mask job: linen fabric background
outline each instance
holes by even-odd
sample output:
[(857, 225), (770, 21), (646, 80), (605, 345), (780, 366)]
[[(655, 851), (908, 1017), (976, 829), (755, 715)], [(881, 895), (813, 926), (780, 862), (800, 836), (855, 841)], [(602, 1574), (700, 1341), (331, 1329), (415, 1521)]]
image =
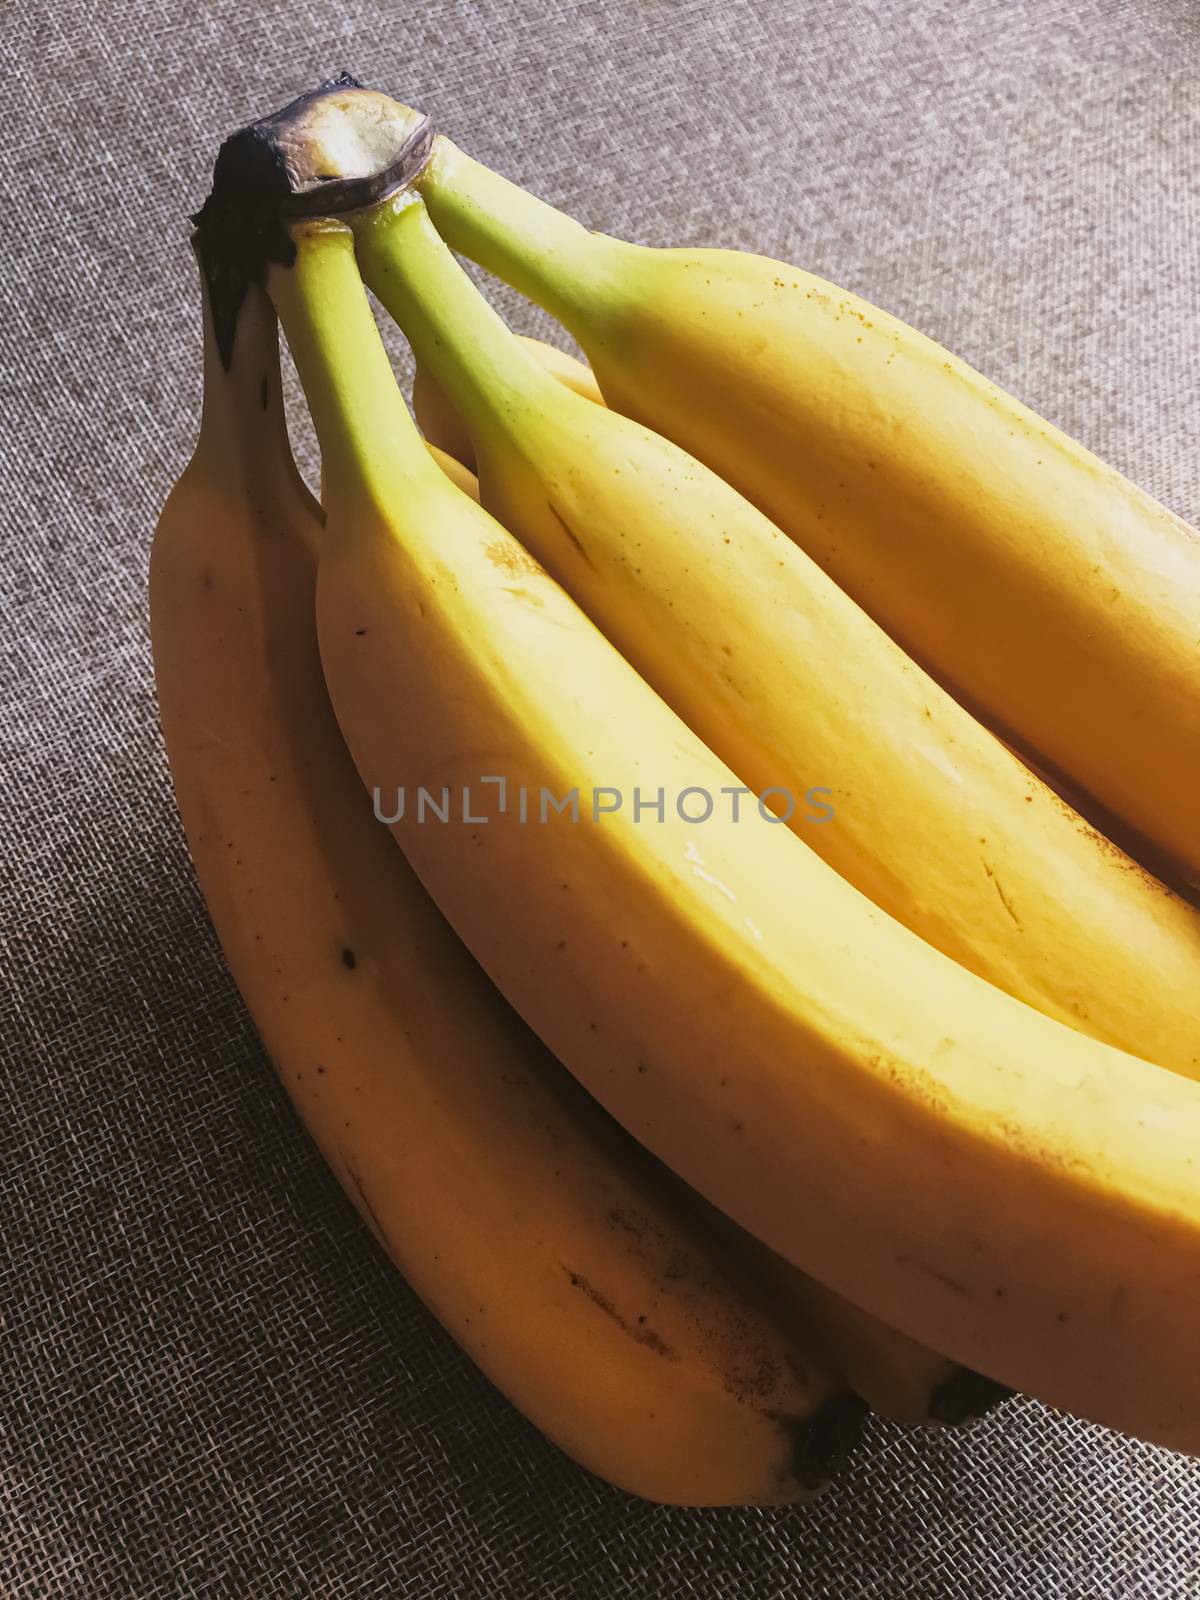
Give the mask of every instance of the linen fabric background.
[[(1184, 1600), (1200, 1593), (1200, 1466), (1016, 1401), (963, 1437), (872, 1425), (841, 1481), (810, 1510), (687, 1512), (641, 1504), (588, 1477), (525, 1424), (460, 1354), (386, 1261), (308, 1142), (258, 1045), (211, 935), (177, 823), (157, 726), (145, 604), (146, 555), (159, 508), (192, 447), (200, 402), (198, 312), (186, 218), (204, 196), (218, 139), (342, 67), (422, 107), (473, 153), (599, 228), (649, 243), (721, 243), (782, 256), (854, 289), (934, 335), (1192, 519), (1200, 515), (1200, 96), (1200, 19), (1190, 0), (976, 0), (972, 3), (535, 0), (535, 4), (283, 0), (7, 0), (0, 22), (9, 77), (0, 164), (2, 425), (0, 1033), (0, 1590), (7, 1600), (209, 1597), (267, 1600), (835, 1597), (839, 1600)], [(549, 326), (514, 295), (496, 301), (525, 332)], [(296, 446), (311, 473), (311, 441), (300, 419)]]

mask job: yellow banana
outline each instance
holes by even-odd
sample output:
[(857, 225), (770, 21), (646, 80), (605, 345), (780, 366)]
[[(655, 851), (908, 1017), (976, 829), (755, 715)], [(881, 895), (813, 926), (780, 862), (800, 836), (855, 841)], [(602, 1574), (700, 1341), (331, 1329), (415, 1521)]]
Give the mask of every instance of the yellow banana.
[[(413, 409), (419, 426), (427, 442), (472, 471), (475, 466), (474, 449), (467, 429), (430, 372), (418, 364), (412, 386)], [(537, 358), (541, 365), (566, 387), (588, 399), (603, 404), (603, 399), (593, 374), (585, 364), (546, 342), (517, 334), (518, 342)]]
[[(867, 1314), (795, 1268), (733, 1225), (727, 1224), (737, 1249), (754, 1253), (759, 1270), (783, 1304), (800, 1316), (805, 1326), (818, 1328), (828, 1349), (835, 1352), (851, 1388), (875, 1411), (900, 1422), (961, 1424), (979, 1417), (1011, 1392), (928, 1349)], [(457, 429), (466, 437), (465, 429), (435, 378), (418, 362), (413, 389), (417, 423), (422, 423), (422, 405), (441, 438), (453, 438)], [(540, 339), (522, 338), (521, 343), (561, 382), (571, 377), (570, 387), (603, 405), (602, 397), (587, 382), (588, 368)], [(478, 481), (471, 477), (470, 492), (478, 499)], [(449, 460), (434, 449), (435, 459)]]
[[(455, 486), (478, 500), (478, 483), (473, 471), (454, 455), (427, 439), (427, 448), (431, 457)], [(324, 477), (322, 468), (320, 491), (320, 500), (324, 503)]]
[(436, 233), (423, 206), (405, 197), (353, 215), (364, 276), (458, 408), (474, 442), (483, 503), (551, 572), (671, 707), (757, 794), (775, 785), (792, 795), (791, 826), (828, 862), (885, 910), (960, 963), (1050, 1016), (1178, 1072), (1200, 1077), (1200, 912), (1172, 893), (1087, 824), (903, 652), (817, 565), (724, 481), (644, 426), (568, 394), (493, 313)]
[(474, 498), (478, 498), (478, 484), (473, 471), (452, 454), (429, 441), (427, 447), (432, 458), (454, 485)]
[(609, 404), (674, 440), (746, 494), (801, 546), (911, 654), (1000, 731), (1132, 829), (1200, 884), (1200, 535), (1144, 492), (931, 340), (859, 298), (793, 266), (734, 251), (642, 248), (593, 233), (438, 139), (416, 181), (444, 238), (556, 314), (583, 347)]
[(328, 471), (328, 523), (319, 566), (317, 612), (325, 679), (360, 776), (382, 799), (409, 860), (487, 972), (571, 1071), (644, 1145), (756, 1237), (866, 1310), (973, 1368), (1052, 1403), (1181, 1449), (1200, 1449), (1200, 1398), (1193, 1376), (1200, 1331), (1200, 1086), (1058, 1024), (969, 973), (883, 913), (752, 800), (730, 814), (744, 787), (642, 680), (503, 526), (447, 482), (428, 457), (396, 386), (355, 266), (351, 231), (330, 221), (292, 221), (267, 275), (316, 425)]
[(1008, 1388), (942, 1356), (870, 1315), (738, 1229), (737, 1240), (759, 1278), (767, 1284), (779, 1309), (796, 1316), (798, 1325), (816, 1334), (830, 1361), (835, 1361), (853, 1388), (880, 1415), (908, 1424), (968, 1425), (1013, 1393)]
[(499, 1388), (579, 1462), (625, 1488), (657, 1500), (691, 1503), (777, 1502), (807, 1494), (850, 1441), (863, 1407), (843, 1393), (828, 1361), (764, 1306), (712, 1234), (679, 1205), (643, 1156), (520, 1025), (443, 922), (372, 811), (339, 737), (321, 678), (313, 615), (319, 517), (293, 466), (283, 423), (274, 317), (259, 290), (251, 290), (238, 316), (230, 369), (223, 367), (206, 319), (205, 407), (199, 446), (163, 512), (151, 560), (151, 621), (162, 720), (190, 850), (228, 963), (290, 1096), (347, 1192), (418, 1294)]

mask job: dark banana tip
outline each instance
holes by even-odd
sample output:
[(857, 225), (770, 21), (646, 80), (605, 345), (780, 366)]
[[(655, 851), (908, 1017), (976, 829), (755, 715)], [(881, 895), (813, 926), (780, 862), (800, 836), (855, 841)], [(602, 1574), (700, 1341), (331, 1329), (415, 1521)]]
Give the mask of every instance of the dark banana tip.
[(1014, 1390), (966, 1367), (962, 1367), (934, 1389), (930, 1399), (929, 1414), (931, 1420), (950, 1426), (961, 1426), (982, 1416), (998, 1404), (1014, 1396)]
[(843, 1390), (833, 1396), (807, 1419), (781, 1418), (791, 1441), (790, 1473), (792, 1480), (806, 1490), (816, 1491), (829, 1482), (846, 1459), (857, 1442), (870, 1408), (852, 1391)]
[(262, 281), (269, 262), (290, 265), (295, 256), (288, 222), (304, 216), (333, 216), (372, 204), (414, 180), (426, 163), (434, 140), (430, 119), (344, 73), (301, 95), (277, 111), (236, 131), (222, 143), (215, 161), (211, 193), (194, 217), (196, 249), (209, 287), (221, 360), (228, 366), (238, 312), (248, 284)]

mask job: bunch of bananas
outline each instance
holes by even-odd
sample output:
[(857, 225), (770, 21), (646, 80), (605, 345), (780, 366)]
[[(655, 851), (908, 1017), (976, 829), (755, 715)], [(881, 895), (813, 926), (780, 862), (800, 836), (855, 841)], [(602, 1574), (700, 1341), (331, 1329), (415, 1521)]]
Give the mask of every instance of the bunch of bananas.
[[(204, 410), (198, 448), (164, 509), (151, 558), (151, 619), (162, 722), (191, 855), (231, 971), (295, 1105), (383, 1247), (460, 1344), (529, 1418), (584, 1465), (632, 1492), (678, 1504), (775, 1503), (810, 1494), (839, 1463), (867, 1407), (910, 1421), (963, 1422), (1012, 1388), (1166, 1446), (1200, 1452), (1200, 909), (1200, 544), (1191, 528), (926, 338), (800, 269), (732, 251), (646, 249), (594, 234), (468, 158), (408, 108), (343, 78), (226, 140), (196, 233), (204, 296)], [(562, 320), (591, 366), (511, 333), (456, 262), (454, 248), (501, 276)], [(293, 355), (322, 449), (321, 504), (304, 487), (290, 454), (281, 398), (277, 318)], [(414, 424), (380, 339), (367, 287), (401, 326), (418, 359)]]

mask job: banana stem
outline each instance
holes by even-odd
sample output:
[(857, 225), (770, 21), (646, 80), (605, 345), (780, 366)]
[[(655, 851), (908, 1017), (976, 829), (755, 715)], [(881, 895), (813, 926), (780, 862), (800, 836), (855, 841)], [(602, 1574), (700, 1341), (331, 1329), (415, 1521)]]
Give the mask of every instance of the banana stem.
[(439, 235), (420, 197), (407, 195), (351, 217), (362, 276), (409, 339), (420, 364), (433, 374), (475, 437), (477, 419), (492, 418), (506, 424), (520, 438), (520, 410), (543, 397), (552, 404), (561, 397), (562, 388), (534, 359), (477, 289)]
[(356, 266), (352, 233), (343, 224), (321, 220), (294, 224), (295, 259), (290, 266), (271, 265), (267, 286), (292, 352), (321, 446), (324, 469), (324, 488), (329, 505), (364, 494), (378, 506), (394, 500), (398, 476), (413, 486), (441, 479), (423, 444), (397, 384)]
[(575, 333), (574, 316), (598, 295), (609, 297), (620, 289), (619, 255), (632, 247), (604, 235), (591, 232), (572, 218), (464, 154), (441, 135), (434, 142), (432, 154), (413, 184), (423, 197), (438, 231), (447, 242), (547, 310)]

